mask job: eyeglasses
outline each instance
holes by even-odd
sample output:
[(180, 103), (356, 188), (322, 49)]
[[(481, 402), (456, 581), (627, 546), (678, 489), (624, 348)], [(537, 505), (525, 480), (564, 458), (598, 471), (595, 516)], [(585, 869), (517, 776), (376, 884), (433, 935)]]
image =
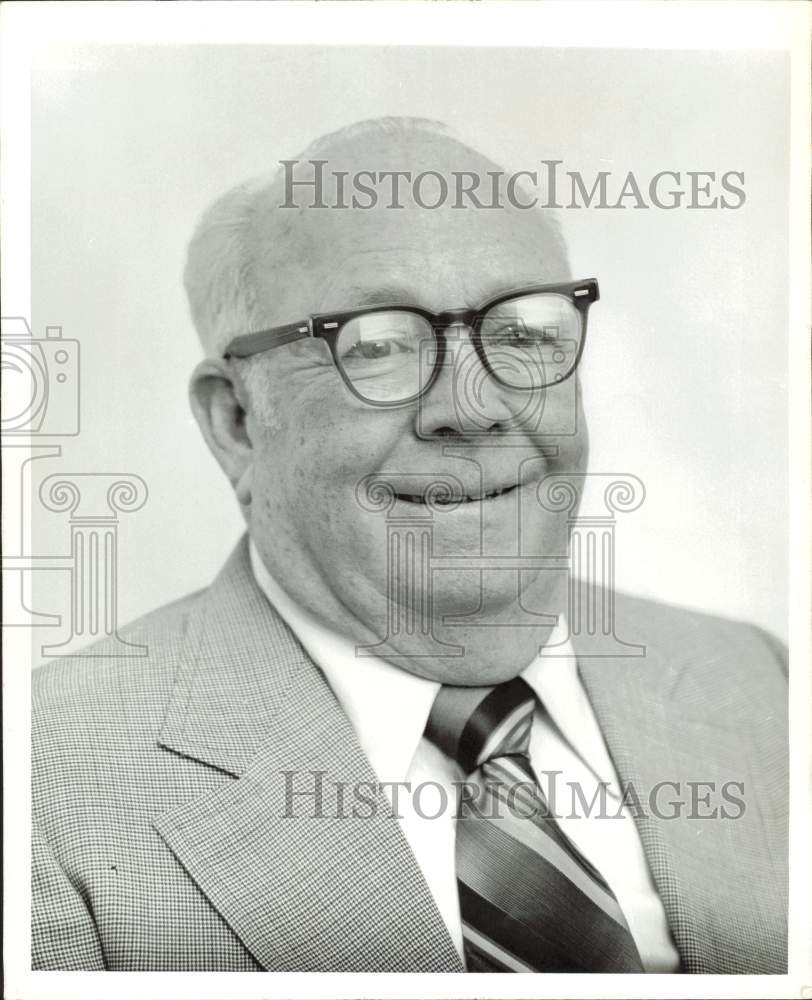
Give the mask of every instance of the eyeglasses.
[(243, 358), (308, 337), (322, 338), (329, 347), (334, 364), (351, 393), (368, 404), (381, 407), (402, 406), (419, 398), (431, 388), (445, 363), (450, 327), (468, 328), (474, 349), (485, 370), (498, 382), (511, 389), (533, 391), (560, 383), (574, 373), (583, 351), (589, 306), (600, 297), (596, 278), (576, 282), (525, 287), (491, 298), (477, 309), (455, 309), (436, 314), (416, 306), (375, 306), (342, 312), (313, 315), (307, 320), (236, 337), (225, 347), (224, 358)]

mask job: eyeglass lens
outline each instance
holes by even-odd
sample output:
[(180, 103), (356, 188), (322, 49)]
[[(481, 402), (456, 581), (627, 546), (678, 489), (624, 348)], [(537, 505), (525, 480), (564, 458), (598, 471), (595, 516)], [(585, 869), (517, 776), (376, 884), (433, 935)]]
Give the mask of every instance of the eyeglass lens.
[[(566, 296), (555, 293), (537, 293), (507, 300), (492, 307), (482, 318), (479, 332), (483, 352), (494, 375), (504, 384), (517, 389), (539, 389), (562, 380), (571, 373), (578, 359), (583, 327), (582, 316)], [(392, 403), (412, 398), (420, 393), (431, 377), (436, 362), (436, 340), (431, 323), (420, 314), (402, 310), (382, 310), (349, 319), (342, 327), (336, 340), (336, 354), (339, 365), (357, 393), (367, 401)]]

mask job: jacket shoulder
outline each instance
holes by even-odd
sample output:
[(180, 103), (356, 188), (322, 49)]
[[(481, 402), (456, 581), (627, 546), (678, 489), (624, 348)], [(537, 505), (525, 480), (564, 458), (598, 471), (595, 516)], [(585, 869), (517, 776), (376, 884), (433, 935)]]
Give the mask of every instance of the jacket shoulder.
[(703, 641), (735, 645), (756, 643), (759, 648), (763, 648), (780, 661), (786, 661), (786, 645), (770, 632), (753, 623), (684, 606), (662, 602), (621, 592), (614, 595), (617, 621), (642, 627), (663, 642), (683, 642), (690, 636), (701, 637)]
[(158, 608), (119, 630), (118, 641), (106, 637), (69, 656), (52, 659), (35, 668), (32, 675), (32, 703), (35, 726), (38, 719), (54, 710), (66, 718), (73, 711), (90, 711), (101, 703), (110, 708), (111, 699), (157, 696), (164, 688), (168, 691), (173, 679), (186, 632), (189, 615), (203, 592), (199, 591)]
[(787, 648), (775, 635), (752, 623), (618, 592), (615, 599), (617, 634), (626, 641), (645, 644), (652, 661), (660, 666), (661, 680), (673, 694), (701, 705), (706, 700), (724, 699), (733, 715), (747, 716), (768, 704), (775, 710), (786, 710), (788, 663)]

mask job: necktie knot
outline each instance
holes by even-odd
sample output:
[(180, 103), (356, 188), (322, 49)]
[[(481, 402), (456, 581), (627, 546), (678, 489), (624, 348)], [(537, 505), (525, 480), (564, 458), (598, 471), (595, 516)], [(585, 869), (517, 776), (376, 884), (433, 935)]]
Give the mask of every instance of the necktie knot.
[(461, 687), (443, 686), (438, 693), (431, 711), (424, 735), (459, 764), (467, 776), (488, 760), (508, 755), (527, 754), (535, 704), (535, 695), (525, 681), (518, 677), (494, 687)]

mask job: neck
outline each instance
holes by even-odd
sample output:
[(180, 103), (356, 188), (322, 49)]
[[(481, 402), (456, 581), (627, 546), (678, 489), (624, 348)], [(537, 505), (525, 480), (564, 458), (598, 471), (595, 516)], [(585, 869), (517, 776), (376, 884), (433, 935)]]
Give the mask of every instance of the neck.
[[(479, 608), (454, 604), (446, 594), (441, 611), (437, 610), (438, 601), (433, 602), (435, 614), (421, 620), (420, 611), (428, 602), (416, 600), (413, 606), (388, 600), (378, 593), (377, 600), (358, 598), (365, 582), (360, 579), (350, 591), (357, 597), (352, 607), (331, 593), (319, 593), (309, 590), (295, 593), (280, 584), (278, 576), (270, 572), (252, 542), (252, 562), (258, 582), (272, 603), (279, 603), (279, 591), (321, 627), (340, 634), (355, 644), (358, 657), (376, 656), (420, 677), (456, 685), (493, 685), (517, 676), (549, 641), (557, 642), (553, 632), (562, 632), (567, 586), (567, 573), (541, 573), (523, 589), (517, 578), (515, 594), (506, 601), (503, 593), (505, 572), (482, 573)], [(358, 614), (357, 608), (374, 608), (374, 615)]]

